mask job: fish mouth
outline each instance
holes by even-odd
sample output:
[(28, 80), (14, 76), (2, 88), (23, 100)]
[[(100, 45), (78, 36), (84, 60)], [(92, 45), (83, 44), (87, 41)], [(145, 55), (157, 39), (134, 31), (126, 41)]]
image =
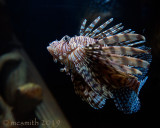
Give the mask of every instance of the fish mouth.
[(53, 48), (52, 50), (51, 46), (47, 46), (47, 49), (52, 56), (54, 53)]
[(50, 46), (47, 46), (47, 49), (51, 55), (55, 58), (58, 58), (55, 53), (54, 49)]
[(59, 58), (55, 53), (53, 48), (51, 47), (53, 46), (47, 46), (47, 49), (49, 52), (53, 57), (54, 62), (57, 63), (57, 61), (60, 61)]

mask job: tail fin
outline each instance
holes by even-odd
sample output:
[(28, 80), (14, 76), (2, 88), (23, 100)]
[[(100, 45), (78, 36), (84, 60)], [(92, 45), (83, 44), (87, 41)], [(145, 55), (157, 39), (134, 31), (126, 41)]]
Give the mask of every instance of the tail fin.
[(122, 111), (126, 114), (131, 114), (137, 112), (140, 108), (140, 101), (136, 92), (128, 88), (120, 88), (122, 89), (115, 90), (113, 91), (114, 99), (115, 104), (118, 110)]

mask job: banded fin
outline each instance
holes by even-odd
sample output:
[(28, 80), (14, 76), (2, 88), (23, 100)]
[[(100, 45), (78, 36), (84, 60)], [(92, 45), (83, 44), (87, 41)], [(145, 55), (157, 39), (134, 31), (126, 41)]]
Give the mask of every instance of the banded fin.
[(102, 30), (109, 24), (113, 21), (113, 18), (112, 18), (108, 20), (103, 24), (96, 29), (91, 33), (90, 32), (89, 37), (93, 37), (98, 33), (102, 31), (100, 30)]
[[(151, 48), (147, 47), (143, 45), (141, 46), (136, 47), (139, 48), (149, 52), (149, 54), (141, 54), (135, 55), (132, 57), (134, 57), (145, 60), (150, 63), (152, 62)], [(148, 71), (148, 69), (137, 67), (135, 68), (139, 70), (144, 74), (142, 75), (136, 75), (136, 76), (140, 82), (141, 81), (144, 80), (147, 75)]]
[(82, 99), (82, 100), (86, 101), (89, 105), (95, 109), (101, 109), (105, 104), (106, 100), (107, 99), (102, 96), (102, 95), (95, 92), (87, 85), (81, 76), (76, 73), (75, 73), (73, 74), (72, 75), (72, 80), (74, 84), (75, 93), (81, 97)]
[(112, 96), (111, 92), (105, 88), (106, 87), (102, 85), (97, 82), (94, 78), (92, 74), (93, 74), (89, 67), (85, 65), (81, 66), (77, 66), (76, 69), (79, 74), (84, 80), (92, 90), (99, 94), (100, 94), (104, 97), (107, 98)]
[(130, 41), (128, 40), (132, 41), (145, 40), (145, 37), (139, 34), (116, 34), (118, 35), (114, 35), (112, 36), (106, 37), (103, 39), (98, 40), (98, 43), (101, 44), (108, 44), (106, 45), (111, 44), (116, 44), (126, 41)]
[(141, 104), (140, 106), (140, 101), (136, 92), (129, 88), (122, 88), (120, 89), (114, 90), (113, 93), (114, 97), (113, 99), (118, 110), (122, 111), (123, 112), (126, 114), (131, 114), (137, 112), (140, 108)]
[(139, 67), (148, 68), (150, 64), (147, 62), (147, 61), (132, 57), (123, 56), (115, 54), (108, 54), (106, 57), (110, 58), (110, 60), (115, 62), (115, 63), (127, 65)]
[(81, 26), (80, 31), (80, 35), (83, 35), (85, 28), (85, 27), (87, 20), (85, 18)]
[[(119, 33), (116, 34), (128, 34), (126, 33), (130, 34), (134, 34), (136, 32), (131, 30), (133, 29), (128, 29), (123, 31)], [(132, 40), (128, 40), (123, 42), (122, 42), (116, 45), (125, 46), (132, 46), (130, 45), (126, 45), (129, 44), (132, 42), (134, 42)], [(145, 42), (144, 40), (143, 42)], [(136, 44), (135, 42), (134, 44)], [(139, 40), (139, 42), (140, 42), (140, 41)], [(138, 45), (138, 42), (137, 43)], [(132, 44), (133, 44), (134, 43), (132, 43)]]
[(116, 33), (122, 29), (123, 29), (124, 26), (120, 27), (122, 24), (123, 23), (120, 23), (106, 30), (95, 36), (94, 35), (95, 40), (96, 38), (100, 39), (106, 37), (110, 35), (110, 36)]
[(126, 34), (131, 32), (132, 30), (133, 29), (128, 29), (126, 30), (125, 30), (121, 32), (117, 33), (118, 34)]
[[(113, 98), (115, 103), (116, 103), (117, 108), (125, 113), (130, 114), (135, 112), (139, 110), (140, 106), (140, 102), (138, 102), (139, 100), (137, 95), (138, 87), (139, 89), (139, 84), (137, 80), (133, 77), (132, 77), (128, 79), (126, 75), (126, 77), (123, 77), (123, 73), (121, 78), (119, 72), (117, 72), (117, 70), (112, 69), (112, 66), (107, 65), (111, 63), (104, 63), (102, 59), (100, 57), (96, 57), (95, 60), (92, 58), (88, 58), (91, 59), (90, 64), (93, 72), (94, 70), (98, 73), (97, 71), (99, 71), (99, 76), (101, 73), (103, 77), (100, 77), (99, 80), (101, 81), (106, 80), (106, 83), (109, 83), (117, 87), (114, 87), (110, 90), (113, 90), (113, 92), (111, 91), (113, 94), (112, 98)], [(128, 90), (125, 92), (126, 94), (121, 93), (121, 89), (123, 88), (127, 88)], [(126, 80), (122, 78), (127, 78)], [(109, 77), (106, 76), (108, 75)], [(110, 64), (112, 65), (112, 63)], [(129, 90), (129, 93), (128, 91)]]
[(148, 54), (148, 51), (143, 50), (136, 48), (130, 47), (118, 46), (114, 46), (100, 47), (94, 47), (94, 45), (93, 45), (86, 47), (87, 52), (100, 53), (98, 51), (102, 50), (104, 53), (109, 54), (113, 54), (128, 55), (133, 55), (145, 53)]
[(115, 54), (126, 55), (132, 55), (145, 53), (148, 54), (148, 52), (140, 49), (131, 47), (117, 46), (110, 46), (102, 48), (103, 51), (107, 53)]
[(121, 42), (116, 45), (123, 46), (125, 46), (134, 47), (132, 46), (140, 44), (145, 43), (145, 40), (139, 41), (135, 42), (137, 41), (128, 40), (128, 41)]
[(111, 61), (110, 63), (111, 63), (113, 67), (117, 69), (119, 71), (124, 72), (130, 74), (142, 75), (142, 72), (139, 70), (125, 65), (120, 65), (116, 63)]
[(113, 88), (117, 89), (123, 87), (128, 87), (132, 89), (136, 92), (138, 91), (139, 83), (136, 77), (133, 76), (121, 71), (116, 69), (113, 65), (113, 64), (108, 58), (104, 58), (100, 56), (91, 54), (88, 54), (87, 56), (90, 67), (92, 71), (96, 72), (97, 75), (98, 73), (98, 81), (103, 81), (99, 83), (101, 83), (109, 86), (106, 88)]
[[(115, 54), (107, 54), (109, 53), (104, 50), (108, 47), (100, 47), (102, 46), (95, 47), (92, 45), (89, 46), (85, 48), (86, 56), (88, 59), (89, 57), (88, 61), (92, 64), (89, 65), (93, 65), (94, 69), (98, 69), (99, 70), (95, 72), (99, 72), (101, 73), (106, 71), (104, 69), (108, 70), (103, 75), (103, 76), (107, 76), (108, 73), (110, 75), (108, 76), (113, 76), (113, 78), (109, 77), (105, 78), (102, 78), (106, 81), (107, 79), (109, 82), (110, 84), (114, 85), (114, 81), (117, 87), (130, 86), (130, 88), (136, 92), (138, 91), (139, 86), (139, 82), (136, 77), (140, 78), (139, 77), (138, 75), (143, 75), (141, 70), (138, 69), (141, 67), (146, 68), (148, 68), (149, 64), (147, 61), (139, 59), (132, 57), (123, 56)], [(145, 51), (138, 48), (136, 48), (135, 51), (135, 56), (144, 54), (143, 55), (143, 56), (146, 55), (151, 54), (147, 52), (149, 51)], [(121, 74), (120, 72), (122, 72), (129, 74), (135, 75), (136, 76), (135, 79), (133, 75), (130, 80), (127, 78), (127, 75), (123, 77), (123, 73)], [(120, 83), (115, 82), (118, 77), (120, 78), (121, 76), (122, 75), (123, 80), (119, 86), (118, 84)], [(134, 68), (127, 66), (125, 66), (129, 64), (132, 66), (138, 66)], [(112, 81), (108, 80), (109, 79), (115, 79)], [(100, 69), (103, 67), (102, 72)], [(119, 48), (122, 46), (116, 46)], [(124, 79), (128, 79), (128, 82)], [(110, 69), (113, 67), (114, 67), (114, 69)], [(107, 68), (108, 65), (110, 68)], [(119, 51), (121, 50), (117, 50), (115, 51)], [(128, 63), (125, 61), (129, 61)], [(120, 73), (120, 77), (118, 74)], [(111, 49), (111, 46), (107, 46), (110, 47)], [(133, 52), (132, 54), (134, 55)], [(98, 66), (99, 64), (99, 68)], [(139, 65), (140, 67), (138, 67)], [(117, 70), (118, 72), (116, 72)], [(100, 79), (102, 79), (101, 77)], [(140, 53), (142, 54), (139, 54)], [(146, 54), (147, 53), (149, 54)], [(96, 62), (98, 63), (95, 63)], [(109, 65), (110, 63), (110, 66)], [(126, 65), (123, 65), (124, 64)]]
[(139, 41), (134, 43), (128, 44), (125, 45), (129, 47), (133, 47), (133, 46), (145, 43), (145, 41)]
[(100, 20), (100, 16), (96, 18), (86, 29), (82, 35), (83, 36), (88, 36), (88, 35), (92, 30), (98, 22)]

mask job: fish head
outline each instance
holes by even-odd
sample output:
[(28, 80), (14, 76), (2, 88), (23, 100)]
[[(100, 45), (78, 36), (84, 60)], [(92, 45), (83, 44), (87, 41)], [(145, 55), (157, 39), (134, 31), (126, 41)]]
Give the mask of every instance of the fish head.
[(56, 40), (50, 43), (48, 47), (47, 45), (47, 49), (51, 55), (52, 55), (55, 62), (57, 62), (57, 60), (62, 63), (63, 63), (64, 60), (68, 54), (68, 51), (70, 51), (69, 42), (71, 38), (67, 35), (65, 35), (62, 39), (58, 41), (59, 40)]

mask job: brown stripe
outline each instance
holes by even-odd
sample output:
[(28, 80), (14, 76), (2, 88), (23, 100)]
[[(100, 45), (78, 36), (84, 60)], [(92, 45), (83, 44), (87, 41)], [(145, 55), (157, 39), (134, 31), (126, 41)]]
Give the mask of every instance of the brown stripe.
[(139, 83), (136, 79), (132, 79), (132, 82), (130, 83), (130, 87), (135, 91), (137, 92), (138, 91)]
[(106, 37), (106, 34), (105, 33), (101, 33), (102, 36), (105, 37)]
[(137, 59), (136, 61), (138, 66), (141, 67), (143, 67), (143, 63), (141, 59)]
[(136, 48), (130, 47), (131, 52), (133, 53), (137, 53), (138, 52), (134, 49)]
[(120, 48), (122, 56), (123, 55), (127, 54), (126, 53), (126, 48), (122, 46)]
[(107, 34), (109, 34), (107, 33), (112, 34), (111, 28), (110, 30), (109, 28), (106, 32)]
[(86, 33), (85, 34), (91, 31), (89, 30), (88, 30), (84, 32)]
[(116, 35), (113, 36), (113, 37), (116, 43), (119, 43), (119, 37)]
[(115, 52), (115, 48), (112, 46), (110, 46), (109, 49), (113, 55), (114, 54), (117, 52)]
[(142, 40), (143, 38), (143, 36), (139, 34), (138, 33), (136, 37), (138, 40)]
[(85, 28), (84, 28), (82, 29), (80, 30), (83, 31), (84, 31)]
[(91, 29), (89, 31), (94, 28), (94, 26), (90, 26), (87, 28)]
[(126, 40), (126, 41), (130, 40), (130, 38), (128, 34), (124, 34), (124, 36)]
[(105, 43), (106, 44), (110, 43), (109, 42), (108, 38), (107, 37), (103, 39)]
[(129, 65), (129, 62), (127, 57), (123, 56), (121, 58), (122, 64), (124, 61), (125, 65)]
[(127, 72), (126, 68), (122, 65), (120, 65), (120, 69), (121, 68), (123, 72)]
[(110, 54), (106, 54), (107, 57), (111, 57), (111, 55)]
[(134, 80), (132, 79), (130, 79), (127, 84), (128, 87), (132, 87), (134, 82)]
[(99, 53), (101, 53), (102, 47), (102, 45), (99, 45), (99, 51), (100, 49)]
[(131, 68), (131, 70), (132, 74), (136, 74), (136, 70), (133, 68)]

